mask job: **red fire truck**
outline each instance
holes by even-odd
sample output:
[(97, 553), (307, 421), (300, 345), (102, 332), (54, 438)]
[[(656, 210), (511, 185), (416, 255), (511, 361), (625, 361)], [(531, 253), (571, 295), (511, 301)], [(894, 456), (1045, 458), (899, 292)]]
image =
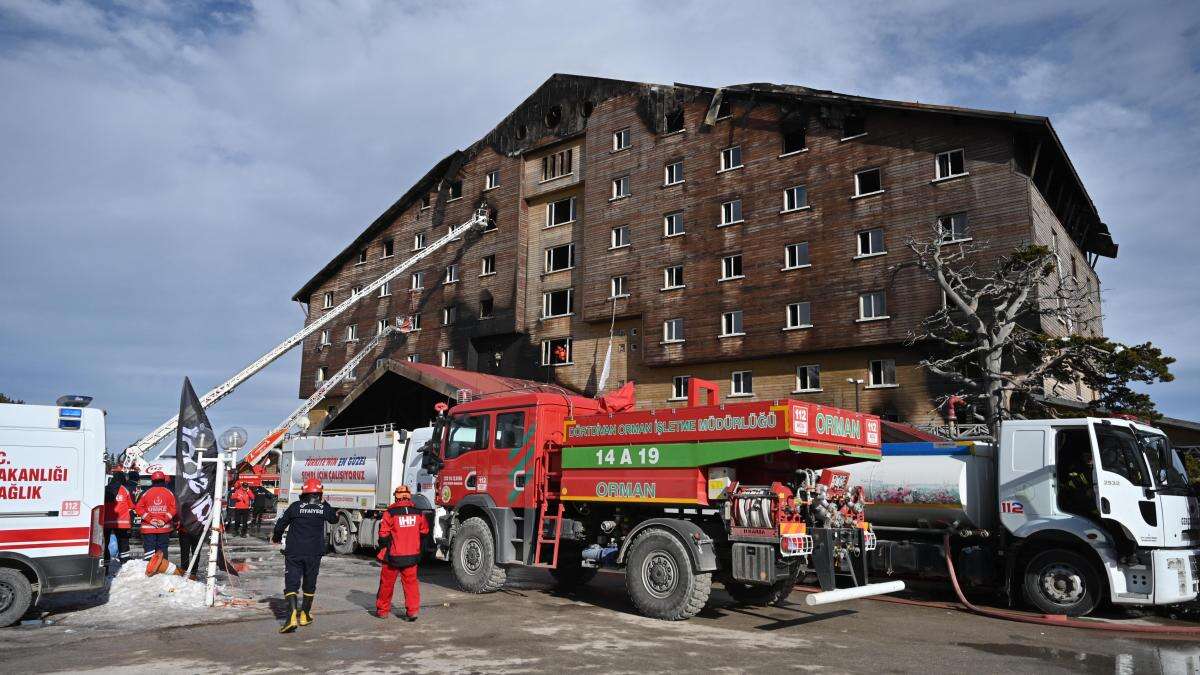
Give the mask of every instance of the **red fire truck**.
[(718, 404), (716, 384), (691, 378), (686, 408), (632, 411), (632, 389), (625, 390), (625, 403), (547, 392), (511, 393), (441, 408), (427, 459), (437, 473), (437, 501), (446, 508), (439, 548), (448, 557), (460, 588), (475, 593), (494, 592), (504, 586), (507, 566), (519, 564), (547, 567), (563, 588), (585, 584), (603, 567), (625, 568), (627, 592), (637, 609), (649, 617), (676, 620), (692, 617), (706, 605), (714, 578), (738, 601), (751, 604), (781, 603), (802, 575), (814, 571), (823, 590), (806, 598), (811, 605), (899, 590), (901, 583), (868, 584), (866, 559), (876, 540), (864, 518), (861, 491), (847, 491), (847, 474), (831, 467), (880, 457), (880, 420), (875, 417), (793, 400)]

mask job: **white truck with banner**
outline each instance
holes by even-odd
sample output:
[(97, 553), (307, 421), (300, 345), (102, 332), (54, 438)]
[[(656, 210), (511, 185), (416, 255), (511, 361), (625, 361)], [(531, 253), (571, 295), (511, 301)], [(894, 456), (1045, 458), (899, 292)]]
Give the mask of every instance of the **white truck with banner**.
[(870, 560), (875, 572), (946, 579), (948, 558), (953, 561), (958, 578), (973, 586), (999, 588), (1049, 614), (1085, 615), (1105, 600), (1117, 605), (1160, 606), (1190, 602), (1200, 593), (1200, 511), (1181, 460), (1161, 429), (1126, 419), (1080, 418), (1003, 421), (998, 445), (969, 442), (884, 444), (882, 462), (850, 464), (851, 485), (865, 488), (867, 516), (879, 538)]
[(341, 554), (351, 554), (360, 547), (373, 550), (378, 546), (378, 531), (383, 513), (390, 504), (394, 488), (401, 484), (408, 486), (413, 495), (414, 503), (430, 521), (431, 533), (423, 548), (429, 553), (433, 553), (439, 520), (435, 518), (434, 491), (435, 476), (422, 467), (422, 448), (432, 435), (432, 427), (407, 431), (381, 426), (289, 438), (284, 443), (281, 456), (280, 473), (279, 514), (299, 497), (302, 484), (311, 477), (323, 482), (325, 500), (338, 511), (338, 523), (330, 528), (329, 541), (334, 551)]
[(87, 397), (69, 396), (60, 398), (57, 406), (0, 404), (0, 627), (16, 623), (41, 595), (99, 588), (104, 585), (103, 538), (105, 423), (103, 410), (84, 408), (91, 399)]

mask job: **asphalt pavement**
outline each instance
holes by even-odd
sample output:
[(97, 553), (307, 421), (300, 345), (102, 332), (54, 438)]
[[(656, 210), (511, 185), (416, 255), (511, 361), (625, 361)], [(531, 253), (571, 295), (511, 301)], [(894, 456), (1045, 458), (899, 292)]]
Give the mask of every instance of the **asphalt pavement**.
[[(717, 585), (707, 608), (688, 622), (665, 622), (638, 616), (624, 595), (624, 575), (606, 572), (576, 594), (557, 593), (543, 569), (511, 569), (505, 590), (484, 596), (458, 592), (447, 564), (438, 561), (421, 567), (422, 612), (418, 623), (371, 617), (378, 577), (378, 565), (368, 556), (326, 556), (322, 565), (313, 625), (289, 635), (280, 635), (282, 558), (264, 540), (233, 540), (231, 557), (248, 561), (250, 568), (227, 591), (239, 599), (222, 608), (202, 608), (157, 622), (104, 622), (84, 603), (58, 602), (42, 622), (0, 631), (0, 662), (5, 672), (143, 673), (147, 670), (232, 673), (313, 672), (637, 672), (779, 672), (783, 670), (890, 673), (997, 672), (1200, 673), (1200, 645), (1196, 641), (1124, 638), (1074, 629), (1036, 626), (990, 619), (947, 608), (920, 607), (865, 600), (809, 609), (798, 590), (784, 607), (740, 607)], [(402, 613), (402, 592), (396, 588), (395, 607)]]

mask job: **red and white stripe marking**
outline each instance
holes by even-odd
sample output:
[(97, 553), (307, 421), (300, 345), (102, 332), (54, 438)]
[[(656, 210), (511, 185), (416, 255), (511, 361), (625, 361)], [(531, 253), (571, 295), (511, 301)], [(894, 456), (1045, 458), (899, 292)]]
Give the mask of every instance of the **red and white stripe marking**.
[(40, 549), (86, 546), (90, 543), (90, 528), (86, 526), (79, 527), (67, 527), (0, 530), (0, 551), (9, 550)]

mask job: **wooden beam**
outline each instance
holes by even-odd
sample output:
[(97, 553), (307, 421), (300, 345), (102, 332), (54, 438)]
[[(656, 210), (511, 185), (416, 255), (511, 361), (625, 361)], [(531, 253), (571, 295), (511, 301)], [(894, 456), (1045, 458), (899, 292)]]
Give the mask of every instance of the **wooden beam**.
[(1035, 150), (1031, 164), (1029, 174), (1031, 180), (1036, 179), (1036, 173), (1040, 156), (1040, 152), (1042, 148), (1042, 141), (1040, 138), (1036, 145)]

